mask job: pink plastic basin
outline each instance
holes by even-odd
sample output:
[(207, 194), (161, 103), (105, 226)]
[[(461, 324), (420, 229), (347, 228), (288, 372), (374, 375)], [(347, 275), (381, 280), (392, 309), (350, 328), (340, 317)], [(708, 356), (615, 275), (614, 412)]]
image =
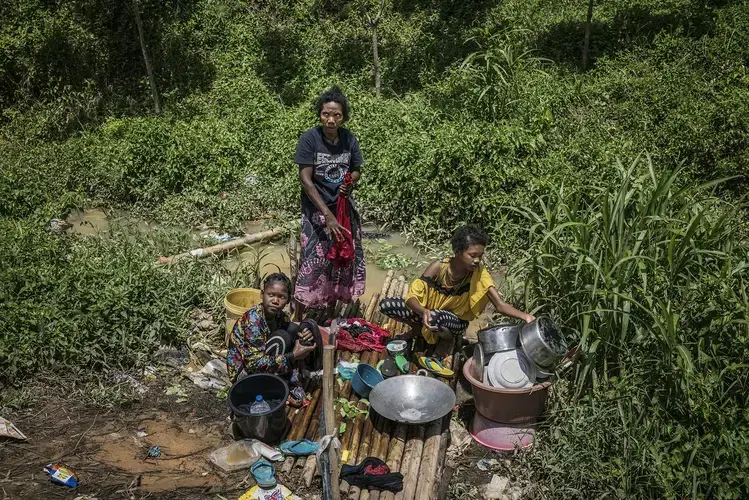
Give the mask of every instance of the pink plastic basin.
[(535, 438), (536, 423), (514, 424), (508, 424), (493, 421), (476, 412), (471, 427), (471, 435), (479, 444), (492, 449), (502, 451), (511, 451), (515, 449), (525, 449), (533, 445)]
[(473, 358), (469, 358), (463, 367), (463, 374), (471, 385), (477, 412), (483, 416), (495, 422), (510, 424), (518, 424), (535, 423), (544, 410), (548, 392), (552, 382), (548, 381), (526, 388), (514, 389), (494, 387), (487, 385), (471, 376)]

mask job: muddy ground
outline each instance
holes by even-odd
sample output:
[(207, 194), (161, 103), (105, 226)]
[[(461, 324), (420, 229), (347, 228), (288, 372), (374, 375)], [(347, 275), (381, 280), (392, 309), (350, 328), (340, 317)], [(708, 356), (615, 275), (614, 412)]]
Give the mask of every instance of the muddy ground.
[[(102, 406), (107, 401), (81, 402), (78, 390), (73, 397), (66, 395), (66, 384), (61, 380), (46, 380), (23, 390), (34, 395), (20, 410), (6, 410), (3, 416), (14, 422), (29, 438), (26, 442), (0, 441), (0, 491), (5, 499), (147, 499), (236, 499), (255, 483), (245, 472), (226, 474), (214, 467), (207, 458), (212, 451), (232, 441), (226, 401), (213, 392), (200, 389), (174, 369), (162, 368), (156, 377), (136, 389), (126, 383), (107, 390), (126, 400), (109, 408)], [(472, 442), (455, 461), (456, 468), (451, 478), (448, 498), (483, 498), (481, 485), (491, 481), (492, 471), (481, 471), (476, 466), (477, 460), (498, 455)], [(47, 463), (62, 462), (77, 472), (81, 483), (76, 491), (52, 483), (42, 469)], [(280, 474), (278, 479), (302, 498), (319, 498), (321, 489), (319, 476), (309, 488), (305, 488), (299, 472), (294, 470), (288, 478)], [(464, 423), (471, 417), (472, 405), (468, 399), (455, 421)], [(158, 444), (163, 454), (158, 458), (147, 458), (147, 449)], [(166, 395), (167, 389), (176, 385), (182, 388), (181, 394)]]

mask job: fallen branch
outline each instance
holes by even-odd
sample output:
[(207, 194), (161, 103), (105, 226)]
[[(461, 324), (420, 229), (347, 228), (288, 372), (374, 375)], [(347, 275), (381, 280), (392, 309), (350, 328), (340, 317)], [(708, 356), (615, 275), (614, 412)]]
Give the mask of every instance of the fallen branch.
[(215, 255), (218, 255), (243, 246), (259, 242), (265, 240), (270, 240), (282, 234), (285, 230), (278, 228), (271, 230), (255, 233), (220, 244), (203, 248), (196, 249), (169, 257), (160, 257), (157, 262), (159, 264), (165, 264), (173, 262), (177, 260), (193, 257), (194, 258), (202, 258)]

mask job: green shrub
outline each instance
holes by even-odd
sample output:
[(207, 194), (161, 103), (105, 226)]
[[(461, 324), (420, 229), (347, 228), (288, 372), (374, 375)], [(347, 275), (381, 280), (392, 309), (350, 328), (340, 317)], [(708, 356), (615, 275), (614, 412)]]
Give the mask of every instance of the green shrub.
[[(23, 379), (42, 369), (77, 373), (82, 371), (128, 367), (145, 363), (148, 355), (162, 344), (180, 343), (185, 337), (190, 309), (196, 307), (213, 307), (218, 304), (221, 292), (231, 286), (230, 277), (214, 265), (190, 262), (160, 267), (153, 262), (160, 255), (169, 255), (190, 247), (190, 240), (182, 233), (158, 231), (146, 234), (128, 227), (115, 227), (112, 232), (101, 237), (55, 237), (45, 232), (42, 224), (0, 219), (0, 228), (4, 236), (0, 241), (4, 258), (0, 264), (0, 316), (3, 320), (0, 338), (0, 372), (5, 383)], [(213, 284), (214, 276), (223, 276), (225, 283)]]

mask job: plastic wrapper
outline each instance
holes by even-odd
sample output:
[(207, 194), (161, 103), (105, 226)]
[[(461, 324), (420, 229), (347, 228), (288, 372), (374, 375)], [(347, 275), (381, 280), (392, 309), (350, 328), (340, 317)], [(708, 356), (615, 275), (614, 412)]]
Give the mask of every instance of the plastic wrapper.
[(43, 469), (50, 477), (53, 482), (72, 488), (77, 488), (79, 483), (79, 479), (76, 473), (68, 467), (62, 464), (49, 464)]

